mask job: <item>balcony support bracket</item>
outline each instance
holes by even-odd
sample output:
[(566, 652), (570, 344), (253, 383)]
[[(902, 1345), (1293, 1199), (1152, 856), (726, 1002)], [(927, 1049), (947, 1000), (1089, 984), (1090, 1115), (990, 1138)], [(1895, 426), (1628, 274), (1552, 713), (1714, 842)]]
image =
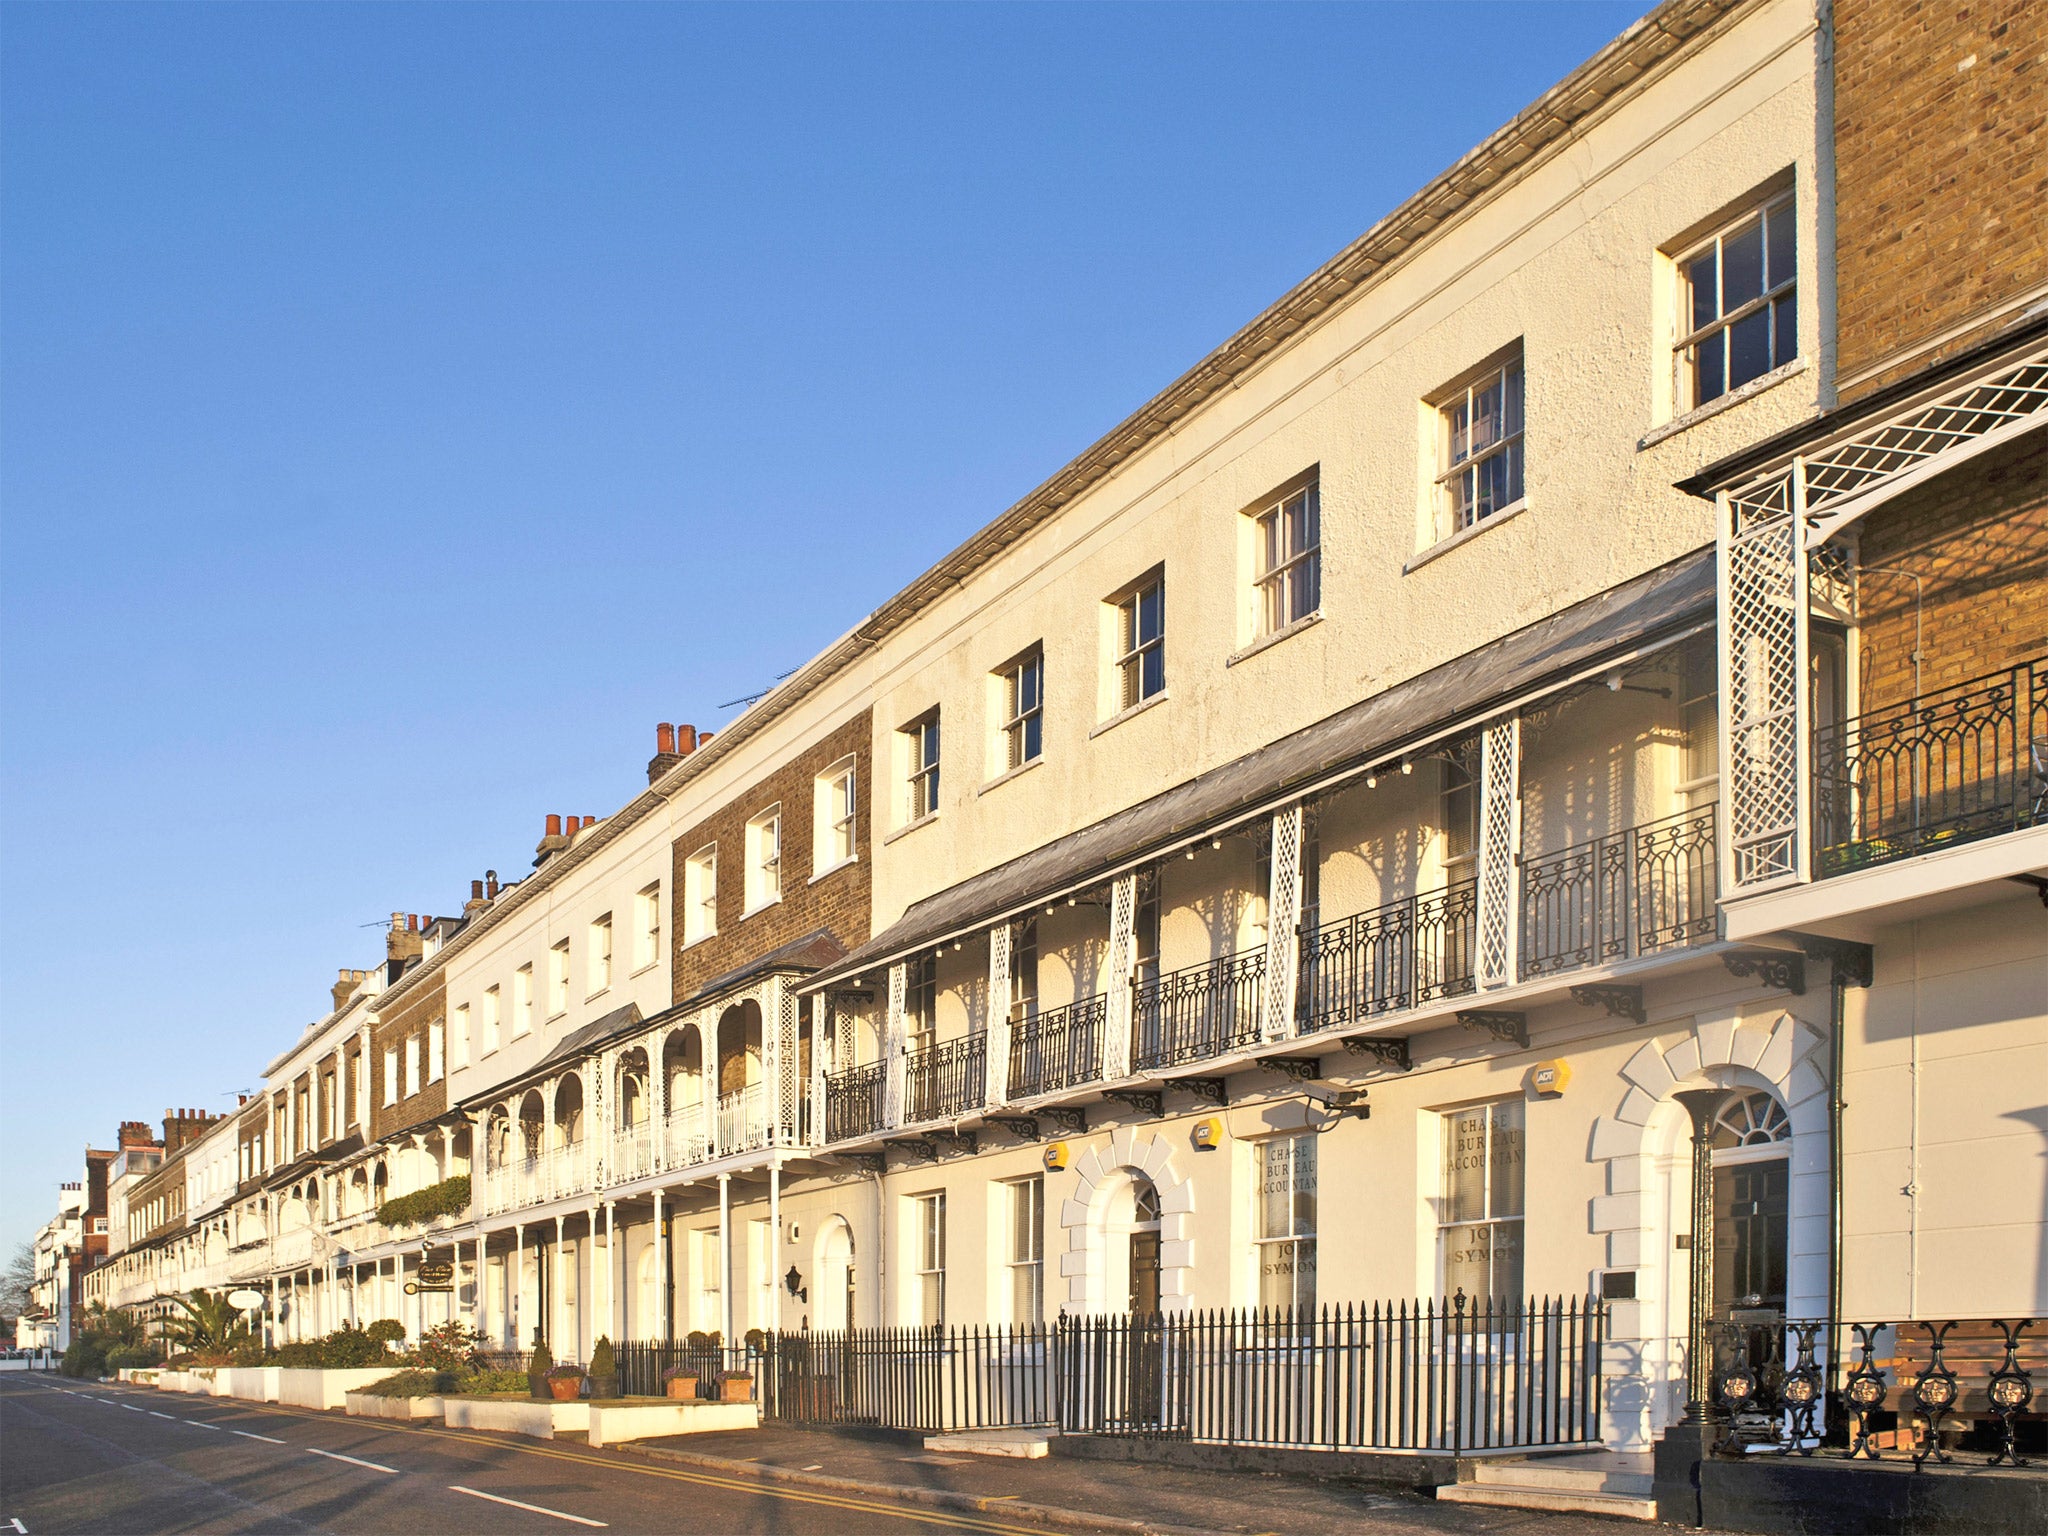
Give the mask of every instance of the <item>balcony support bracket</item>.
[(1729, 974), (1739, 978), (1755, 978), (1763, 985), (1799, 995), (1805, 993), (1805, 956), (1799, 952), (1764, 949), (1725, 952), (1721, 958)]
[(1056, 1130), (1071, 1135), (1081, 1135), (1087, 1133), (1086, 1111), (1078, 1107), (1049, 1107), (1038, 1112), (1051, 1121)]
[(1175, 1080), (1173, 1085), (1189, 1093), (1198, 1100), (1221, 1107), (1227, 1106), (1226, 1078), (1221, 1077), (1189, 1077)]
[(1573, 1001), (1585, 1007), (1603, 1007), (1609, 1017), (1624, 1018), (1638, 1024), (1647, 1023), (1640, 985), (1611, 983), (1574, 984), (1569, 990)]
[(1346, 1036), (1340, 1042), (1347, 1053), (1356, 1056), (1373, 1058), (1383, 1065), (1404, 1072), (1413, 1070), (1408, 1037), (1388, 1036)]
[[(1789, 935), (1798, 942), (1806, 960), (1827, 960), (1835, 978), (1845, 985), (1868, 989), (1874, 982), (1874, 951), (1869, 944), (1800, 932)], [(2048, 881), (2044, 881), (2042, 888), (2044, 905), (2048, 905)]]
[(1517, 1045), (1526, 1048), (1528, 1044), (1525, 1012), (1502, 1010), (1460, 1010), (1456, 1016), (1461, 1025), (1486, 1033), (1498, 1041)]
[(971, 1155), (978, 1151), (979, 1138), (977, 1131), (971, 1130), (934, 1128), (926, 1133), (928, 1139), (949, 1151), (964, 1151)]
[(853, 1152), (841, 1154), (848, 1163), (861, 1172), (876, 1175), (886, 1172), (886, 1154), (882, 1152)]
[(1157, 1090), (1109, 1089), (1104, 1092), (1105, 1099), (1127, 1106), (1151, 1118), (1159, 1118), (1164, 1116), (1164, 1093)]
[(1266, 1069), (1277, 1072), (1296, 1081), (1305, 1082), (1320, 1078), (1321, 1061), (1313, 1057), (1281, 1057), (1263, 1058), (1259, 1064)]
[(1006, 1131), (1019, 1140), (1035, 1142), (1042, 1140), (1042, 1129), (1038, 1120), (1031, 1116), (1014, 1116), (992, 1115), (987, 1117), (989, 1123)]
[(927, 1137), (906, 1137), (889, 1141), (886, 1145), (909, 1153), (915, 1162), (925, 1164), (935, 1164), (938, 1159), (938, 1148), (935, 1142)]

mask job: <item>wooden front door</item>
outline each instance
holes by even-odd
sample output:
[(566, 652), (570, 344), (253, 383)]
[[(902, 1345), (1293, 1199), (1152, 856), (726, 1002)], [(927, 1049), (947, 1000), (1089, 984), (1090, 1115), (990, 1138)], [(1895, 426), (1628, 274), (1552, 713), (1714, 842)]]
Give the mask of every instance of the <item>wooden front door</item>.
[(1787, 1299), (1789, 1203), (1789, 1161), (1775, 1158), (1714, 1168), (1714, 1301), (1716, 1318), (1726, 1319), (1731, 1310), (1769, 1310), (1783, 1312)]

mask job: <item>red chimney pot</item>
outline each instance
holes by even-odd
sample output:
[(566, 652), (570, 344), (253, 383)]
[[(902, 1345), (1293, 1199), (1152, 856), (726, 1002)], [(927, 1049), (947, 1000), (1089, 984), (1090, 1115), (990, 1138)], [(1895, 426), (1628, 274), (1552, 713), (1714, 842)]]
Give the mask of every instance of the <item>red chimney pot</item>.
[(683, 755), (687, 755), (694, 751), (698, 744), (699, 738), (695, 727), (687, 724), (677, 725), (676, 750)]
[(672, 754), (675, 750), (676, 731), (674, 725), (669, 723), (662, 723), (657, 725), (657, 750), (660, 755)]
[(553, 837), (562, 835), (562, 817), (558, 814), (549, 814), (546, 818), (546, 836)]

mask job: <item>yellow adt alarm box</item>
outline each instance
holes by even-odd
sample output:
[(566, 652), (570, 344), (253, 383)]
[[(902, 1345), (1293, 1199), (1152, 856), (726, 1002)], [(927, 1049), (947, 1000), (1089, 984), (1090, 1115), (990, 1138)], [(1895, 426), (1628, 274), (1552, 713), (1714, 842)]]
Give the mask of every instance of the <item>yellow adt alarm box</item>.
[(1047, 1145), (1043, 1153), (1044, 1167), (1049, 1171), (1059, 1171), (1067, 1167), (1069, 1159), (1069, 1151), (1066, 1142), (1055, 1142)]
[(1571, 1075), (1569, 1066), (1563, 1059), (1540, 1062), (1532, 1069), (1531, 1084), (1537, 1094), (1547, 1097), (1561, 1096), (1565, 1091)]
[(1223, 1128), (1221, 1120), (1216, 1117), (1209, 1117), (1196, 1122), (1192, 1130), (1192, 1140), (1195, 1147), (1202, 1150), (1211, 1150), (1220, 1146), (1223, 1139)]

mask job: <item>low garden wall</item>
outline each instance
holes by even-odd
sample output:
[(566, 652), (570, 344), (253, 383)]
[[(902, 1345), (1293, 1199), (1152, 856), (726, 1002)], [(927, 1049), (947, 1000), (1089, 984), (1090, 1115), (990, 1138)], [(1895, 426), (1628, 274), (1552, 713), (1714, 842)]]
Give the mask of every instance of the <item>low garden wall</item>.
[(446, 1426), (514, 1433), (551, 1440), (556, 1434), (588, 1431), (591, 1426), (591, 1404), (586, 1401), (555, 1402), (526, 1399), (451, 1396), (443, 1399)]
[(393, 1366), (385, 1365), (373, 1367), (310, 1369), (281, 1368), (278, 1372), (279, 1381), (277, 1401), (286, 1405), (325, 1411), (344, 1408), (347, 1394), (367, 1386), (392, 1374)]
[(751, 1402), (732, 1403), (659, 1399), (596, 1400), (587, 1404), (589, 1441), (593, 1447), (666, 1436), (723, 1430), (757, 1428), (759, 1421), (758, 1405)]
[(359, 1391), (350, 1391), (345, 1394), (345, 1410), (351, 1416), (386, 1419), (410, 1420), (440, 1418), (444, 1412), (444, 1397), (430, 1396), (406, 1398), (382, 1397)]

